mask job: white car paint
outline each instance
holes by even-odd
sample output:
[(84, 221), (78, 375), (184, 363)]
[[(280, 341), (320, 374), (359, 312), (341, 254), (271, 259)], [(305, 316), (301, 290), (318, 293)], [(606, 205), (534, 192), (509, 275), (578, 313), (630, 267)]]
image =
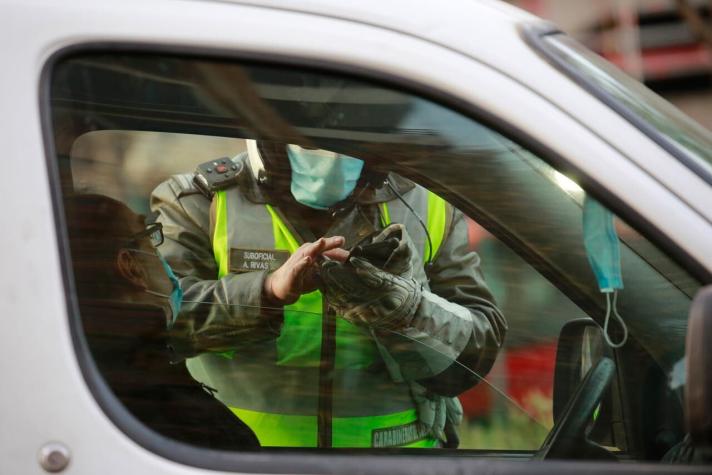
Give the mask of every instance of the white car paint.
[[(360, 2), (232, 2), (184, 0), (124, 1), (72, 0), (1, 0), (0, 5), (0, 50), (5, 69), (0, 78), (1, 140), (3, 149), (1, 198), (3, 222), (0, 244), (0, 313), (2, 317), (0, 356), (4, 384), (0, 394), (0, 474), (44, 473), (37, 460), (38, 449), (48, 441), (60, 441), (72, 451), (71, 461), (66, 473), (111, 474), (216, 473), (181, 465), (151, 453), (128, 438), (108, 420), (93, 398), (79, 369), (69, 329), (40, 109), (46, 63), (62, 48), (99, 43), (121, 43), (166, 46), (179, 50), (225, 53), (254, 53), (314, 60), (398, 77), (443, 93), (454, 99), (484, 109), (541, 142), (591, 178), (604, 185), (712, 273), (710, 209), (711, 189), (621, 117), (556, 71), (521, 40), (520, 26), (538, 20), (509, 6), (492, 1), (413, 2), (364, 0)], [(268, 465), (269, 456), (255, 459)]]

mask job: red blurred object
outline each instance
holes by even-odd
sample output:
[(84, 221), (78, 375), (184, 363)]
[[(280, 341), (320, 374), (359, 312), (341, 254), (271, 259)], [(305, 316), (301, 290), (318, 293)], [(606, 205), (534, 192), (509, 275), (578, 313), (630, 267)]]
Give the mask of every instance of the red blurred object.
[[(540, 408), (531, 407), (531, 396), (537, 394), (551, 399), (553, 392), (553, 384), (556, 350), (556, 341), (509, 350), (503, 355), (506, 374), (504, 379), (505, 383), (504, 387), (497, 387), (530, 413), (537, 414)], [(466, 418), (471, 419), (487, 416), (493, 407), (495, 397), (491, 388), (486, 384), (478, 384), (477, 386), (459, 396)]]
[(487, 416), (492, 408), (492, 389), (486, 384), (482, 383), (477, 385), (473, 388), (460, 395), (459, 399), (463, 407), (463, 411), (466, 418), (471, 420), (477, 418)]
[(545, 2), (542, 0), (522, 0), (517, 3), (520, 7), (525, 9), (536, 14), (541, 15), (545, 12)]
[[(712, 53), (702, 44), (695, 45), (677, 46), (644, 50), (642, 54), (642, 68), (645, 79), (651, 80), (693, 74), (705, 69), (712, 70)], [(602, 55), (608, 60), (620, 67), (626, 66), (622, 54), (607, 52)]]
[(476, 222), (470, 218), (466, 218), (468, 226), (468, 240), (470, 249), (475, 250), (477, 249), (481, 241), (490, 237), (491, 237), (491, 234)]
[(507, 370), (507, 379), (508, 383), (507, 394), (526, 409), (535, 409), (527, 407), (529, 403), (529, 396), (533, 393), (538, 393), (551, 398), (553, 394), (553, 384), (556, 353), (556, 342), (551, 342), (507, 351), (505, 362)]

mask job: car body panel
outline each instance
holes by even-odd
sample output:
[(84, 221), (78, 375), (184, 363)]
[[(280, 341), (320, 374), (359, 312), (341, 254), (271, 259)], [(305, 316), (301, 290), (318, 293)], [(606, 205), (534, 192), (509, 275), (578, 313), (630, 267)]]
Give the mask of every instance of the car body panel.
[[(431, 2), (418, 2), (425, 15), (419, 16), (399, 16), (399, 12), (414, 8), (412, 2), (390, 2), (386, 5), (370, 5), (366, 3), (313, 1), (292, 5), (277, 1), (252, 1), (232, 0), (236, 3), (261, 5), (330, 16), (379, 26), (420, 38), (466, 55), (496, 70), (531, 89), (579, 120), (584, 120), (586, 127), (599, 134), (667, 187), (675, 192), (707, 219), (712, 221), (712, 209), (706, 204), (712, 201), (712, 187), (683, 164), (668, 162), (668, 153), (661, 153), (658, 146), (640, 135), (638, 129), (618, 114), (596, 113), (596, 97), (581, 94), (580, 87), (572, 80), (549, 70), (553, 66), (535, 55), (531, 55), (530, 46), (521, 41), (521, 36), (556, 29), (542, 21), (509, 5), (490, 1), (478, 2), (467, 0), (448, 2), (443, 5)], [(450, 20), (446, 24), (437, 19), (445, 16)], [(579, 110), (591, 111), (579, 118)]]
[[(542, 145), (565, 163), (567, 168), (603, 189), (616, 190), (615, 200), (647, 221), (706, 270), (712, 273), (712, 255), (709, 251), (710, 217), (700, 210), (696, 200), (709, 200), (709, 188), (700, 187), (679, 164), (632, 126), (565, 77), (557, 77), (547, 85), (533, 78), (525, 85), (515, 78), (521, 74), (551, 73), (552, 66), (533, 53), (518, 34), (518, 21), (534, 19), (489, 1), (483, 6), (465, 1), (448, 6), (455, 12), (468, 7), (474, 16), (484, 8), (497, 12), (501, 22), (480, 20), (478, 24), (488, 31), (468, 36), (464, 17), (446, 29), (431, 18), (429, 11), (448, 14), (434, 3), (416, 16), (396, 13), (411, 10), (412, 3), (402, 2), (381, 12), (378, 23), (370, 15), (380, 3), (362, 3), (359, 16), (333, 6), (328, 16), (275, 9), (265, 1), (262, 7), (225, 2), (171, 1), (6, 1), (1, 2), (0, 52), (12, 61), (0, 79), (4, 120), (0, 136), (5, 147), (2, 198), (5, 228), (0, 253), (4, 270), (0, 278), (4, 341), (0, 348), (6, 378), (0, 401), (4, 413), (0, 443), (2, 473), (41, 473), (36, 454), (44, 442), (59, 441), (67, 445), (72, 453), (69, 473), (216, 473), (170, 461), (170, 451), (158, 456), (124, 435), (107, 417), (87, 385), (75, 351), (66, 302), (71, 297), (58, 243), (61, 214), (54, 202), (52, 148), (46, 149), (49, 133), (46, 112), (47, 74), (55, 56), (79, 47), (150, 49), (231, 57), (262, 57), (338, 67), (402, 81), (417, 90), (429, 91), (464, 110), (485, 110), (488, 116)], [(222, 467), (234, 467), (242, 459), (244, 470), (298, 472), (310, 471), (274, 456), (237, 454)], [(512, 473), (526, 469), (514, 462), (462, 459), (450, 462), (454, 468)], [(370, 473), (397, 463), (382, 459), (381, 463), (350, 461)], [(572, 119), (572, 104), (589, 110), (586, 121)], [(424, 461), (408, 471), (413, 474), (448, 461)], [(687, 187), (700, 197), (680, 199), (680, 184), (695, 182)], [(334, 459), (311, 462), (314, 473), (326, 471)], [(551, 473), (555, 465), (533, 464), (526, 471)], [(642, 151), (647, 161), (644, 166), (632, 156)], [(598, 472), (601, 466), (581, 464), (581, 469)], [(493, 34), (486, 48), (477, 39)], [(307, 5), (319, 11), (324, 4), (315, 1)], [(665, 181), (651, 168), (665, 170)], [(505, 60), (522, 54), (522, 62)], [(530, 117), (545, 117), (546, 121), (530, 121)]]

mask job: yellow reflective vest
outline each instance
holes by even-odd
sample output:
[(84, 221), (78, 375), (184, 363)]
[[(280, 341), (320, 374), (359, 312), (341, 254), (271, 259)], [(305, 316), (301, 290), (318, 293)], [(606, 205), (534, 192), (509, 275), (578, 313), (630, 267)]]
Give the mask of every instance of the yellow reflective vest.
[[(301, 296), (295, 303), (284, 307), (284, 318), (271, 361), (269, 355), (257, 364), (238, 350), (221, 354), (222, 361), (215, 361), (216, 355), (202, 355), (189, 361), (188, 366), (193, 376), (200, 380), (215, 378), (216, 364), (227, 375), (236, 374), (233, 385), (246, 387), (243, 395), (237, 390), (220, 398), (255, 432), (262, 446), (305, 447), (435, 447), (440, 442), (421, 424), (408, 385), (394, 382), (378, 367), (383, 365), (378, 350), (368, 329), (361, 328), (326, 312), (321, 292), (315, 291)], [(214, 214), (213, 251), (218, 269), (218, 279), (230, 273), (231, 251), (242, 249), (262, 249), (268, 258), (271, 251), (294, 253), (300, 244), (273, 206), (250, 203), (242, 197), (236, 188), (217, 192), (214, 198)], [(416, 192), (426, 193), (419, 211), (424, 216), (432, 244), (423, 241), (423, 256), (435, 256), (445, 236), (446, 218), (446, 203), (433, 193), (419, 188)], [(260, 234), (255, 228), (268, 226), (272, 242), (265, 236), (262, 245), (241, 236), (240, 226), (249, 228), (250, 233), (241, 232), (254, 238)], [(379, 207), (383, 227), (391, 223), (391, 204), (381, 203)], [(290, 400), (303, 399), (303, 405)], [(260, 384), (252, 378), (260, 379), (265, 384)]]

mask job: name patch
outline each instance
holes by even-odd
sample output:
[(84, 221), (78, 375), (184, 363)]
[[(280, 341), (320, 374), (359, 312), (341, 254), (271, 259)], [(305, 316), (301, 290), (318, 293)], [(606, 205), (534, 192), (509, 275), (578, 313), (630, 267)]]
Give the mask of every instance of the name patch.
[(385, 447), (395, 447), (405, 445), (425, 438), (428, 434), (428, 430), (426, 426), (421, 423), (416, 421), (416, 422), (394, 427), (374, 430), (372, 433), (372, 447), (382, 448)]
[(288, 251), (279, 250), (255, 249), (246, 249), (234, 248), (230, 250), (229, 263), (229, 271), (235, 273), (258, 271), (264, 270), (273, 271), (280, 267), (289, 258), (290, 254)]

